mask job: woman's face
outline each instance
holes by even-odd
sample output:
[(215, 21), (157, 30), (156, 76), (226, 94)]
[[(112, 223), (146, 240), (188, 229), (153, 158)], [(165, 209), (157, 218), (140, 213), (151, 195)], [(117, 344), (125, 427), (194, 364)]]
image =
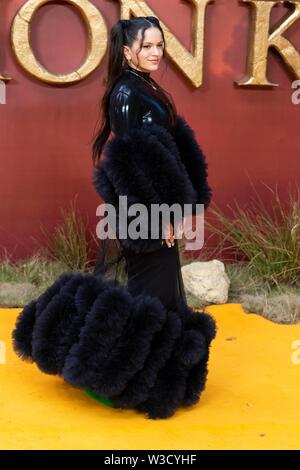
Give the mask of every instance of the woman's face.
[(146, 72), (151, 72), (157, 70), (163, 55), (164, 43), (163, 38), (161, 32), (157, 27), (151, 27), (145, 30), (144, 39), (143, 43), (142, 43), (140, 52), (137, 54), (140, 46), (141, 40), (141, 29), (138, 33), (137, 39), (133, 43), (131, 48), (128, 46), (124, 46), (124, 52), (127, 62), (134, 68)]

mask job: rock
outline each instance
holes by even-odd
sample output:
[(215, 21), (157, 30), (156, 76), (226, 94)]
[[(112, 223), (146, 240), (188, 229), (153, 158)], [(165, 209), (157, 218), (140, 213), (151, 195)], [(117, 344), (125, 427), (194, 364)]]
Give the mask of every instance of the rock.
[(184, 266), (181, 268), (185, 289), (195, 297), (198, 298), (201, 303), (207, 304), (222, 304), (227, 302), (228, 298), (228, 293), (230, 281), (225, 271), (224, 263), (216, 259), (208, 262), (193, 262)]

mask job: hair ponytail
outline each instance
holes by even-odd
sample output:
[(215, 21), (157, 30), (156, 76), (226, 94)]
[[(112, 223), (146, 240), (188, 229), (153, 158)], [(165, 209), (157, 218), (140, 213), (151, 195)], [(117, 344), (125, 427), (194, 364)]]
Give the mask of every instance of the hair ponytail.
[[(160, 24), (158, 18), (151, 16), (146, 17), (137, 17), (130, 19), (121, 19), (114, 24), (110, 32), (108, 50), (108, 63), (107, 78), (105, 81), (106, 88), (101, 101), (100, 110), (102, 117), (102, 123), (96, 134), (92, 140), (92, 158), (94, 166), (96, 166), (101, 155), (103, 147), (111, 132), (109, 116), (109, 100), (111, 92), (117, 80), (123, 72), (126, 62), (124, 55), (124, 45), (131, 47), (140, 30), (142, 31), (141, 48), (144, 38), (145, 30), (151, 27), (157, 27), (161, 32), (164, 42), (165, 42), (164, 34)], [(163, 97), (168, 103), (174, 123), (176, 114), (176, 110), (174, 102), (170, 94), (157, 84)]]

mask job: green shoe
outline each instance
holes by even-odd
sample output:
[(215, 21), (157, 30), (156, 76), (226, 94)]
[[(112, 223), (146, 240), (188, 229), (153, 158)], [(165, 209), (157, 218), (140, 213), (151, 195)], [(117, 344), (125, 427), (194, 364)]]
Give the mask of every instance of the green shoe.
[(114, 407), (114, 403), (108, 399), (106, 398), (101, 397), (94, 392), (88, 389), (89, 388), (83, 388), (84, 392), (90, 397), (94, 399), (99, 402), (103, 403), (105, 405), (112, 407)]

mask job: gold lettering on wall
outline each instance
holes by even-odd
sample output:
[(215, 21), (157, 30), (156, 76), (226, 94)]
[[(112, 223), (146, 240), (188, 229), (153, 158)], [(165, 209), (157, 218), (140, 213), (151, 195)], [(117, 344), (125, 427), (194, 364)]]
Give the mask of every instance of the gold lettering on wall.
[(290, 71), (296, 78), (300, 78), (300, 54), (288, 39), (283, 36), (286, 30), (296, 22), (300, 16), (300, 4), (296, 1), (289, 1), (294, 7), (294, 11), (285, 18), (281, 19), (272, 29), (269, 33), (271, 11), (274, 5), (281, 3), (287, 3), (282, 0), (278, 1), (252, 0), (240, 0), (251, 5), (252, 9), (250, 28), (250, 37), (247, 58), (247, 75), (241, 80), (234, 82), (240, 85), (278, 86), (278, 84), (270, 82), (267, 77), (267, 67), (268, 51), (270, 47), (274, 47), (280, 55)]
[[(199, 87), (202, 83), (203, 67), (204, 36), (205, 20), (205, 14), (206, 6), (214, 0), (190, 0), (194, 7), (192, 30), (192, 52), (189, 52), (177, 39), (160, 18), (160, 23), (165, 35), (166, 43), (166, 52), (184, 75), (190, 80), (195, 87)], [(132, 12), (134, 16), (157, 16), (145, 1), (135, 0), (120, 0), (121, 6), (121, 17), (129, 20)]]
[[(300, 0), (291, 0), (287, 2), (283, 0), (237, 0), (247, 4), (251, 7), (250, 34), (247, 56), (247, 73), (244, 78), (235, 82), (240, 86), (278, 86), (278, 84), (270, 82), (267, 77), (268, 52), (270, 48), (274, 48), (283, 60), (288, 69), (296, 79), (300, 79), (300, 53), (283, 34), (300, 18)], [(18, 11), (13, 21), (11, 31), (11, 39), (12, 47), (18, 61), (23, 68), (38, 79), (50, 83), (70, 83), (82, 80), (96, 69), (104, 57), (107, 47), (108, 33), (106, 25), (101, 13), (89, 0), (63, 0), (77, 8), (84, 20), (88, 31), (88, 52), (84, 63), (75, 70), (66, 74), (55, 74), (50, 72), (37, 61), (29, 41), (30, 25), (36, 11), (52, 0), (28, 0)], [(207, 5), (215, 0), (188, 0), (193, 5), (192, 28), (192, 44), (191, 51), (186, 49), (178, 40), (161, 19), (160, 21), (166, 40), (166, 52), (173, 62), (188, 80), (196, 87), (201, 87), (203, 80), (203, 67), (205, 16)], [(119, 0), (121, 17), (127, 19), (137, 16), (157, 16), (144, 0)], [(286, 3), (293, 8), (293, 11), (280, 20), (270, 31), (270, 19), (272, 8), (281, 3)], [(0, 75), (0, 79), (9, 81), (10, 77), (4, 77)]]
[[(84, 78), (89, 74), (99, 65), (106, 51), (108, 34), (106, 26), (100, 13), (88, 0), (65, 0), (71, 4), (78, 8), (84, 19), (89, 30), (89, 54), (84, 63), (76, 70), (67, 74), (52, 74), (42, 66), (35, 57), (29, 42), (30, 23), (34, 14), (39, 8), (51, 0), (28, 0), (19, 10), (13, 21), (11, 39), (14, 52), (22, 67), (38, 79), (51, 83), (69, 83), (78, 81)], [(176, 38), (162, 21), (160, 22), (165, 34), (167, 53), (176, 65), (195, 87), (199, 87), (202, 83), (203, 67), (205, 12), (207, 4), (214, 0), (190, 0), (194, 7), (192, 30), (193, 39), (192, 44), (192, 52), (188, 51)], [(136, 0), (120, 0), (121, 8), (121, 18), (128, 19), (132, 16), (156, 16), (152, 9), (144, 1)]]
[(0, 81), (4, 81), (3, 82), (11, 80), (12, 78), (7, 76), (3, 76), (0, 71)]
[(17, 59), (21, 66), (31, 74), (40, 80), (50, 83), (70, 83), (80, 81), (94, 71), (100, 63), (105, 54), (107, 45), (107, 27), (101, 14), (97, 8), (88, 0), (64, 0), (68, 3), (77, 8), (84, 20), (88, 31), (88, 52), (85, 61), (75, 70), (66, 74), (53, 74), (43, 67), (36, 58), (29, 42), (30, 24), (36, 11), (52, 0), (28, 0), (18, 11), (13, 21), (11, 31), (11, 37), (12, 47)]

